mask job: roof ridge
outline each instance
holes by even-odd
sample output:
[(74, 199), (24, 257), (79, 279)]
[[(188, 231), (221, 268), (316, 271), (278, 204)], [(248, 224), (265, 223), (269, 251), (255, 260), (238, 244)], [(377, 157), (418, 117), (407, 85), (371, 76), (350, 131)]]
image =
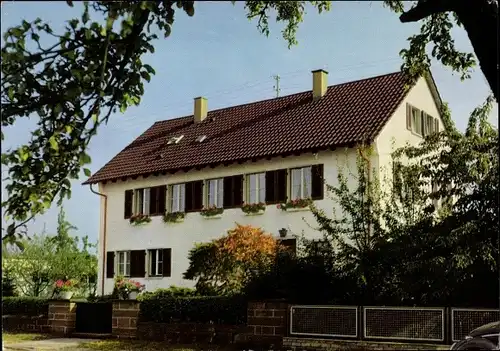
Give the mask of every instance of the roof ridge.
[[(208, 114), (216, 112), (222, 110), (228, 110), (226, 109), (241, 107), (259, 103), (263, 103), (269, 101), (276, 101), (281, 99), (288, 98), (311, 92), (312, 92), (312, 89), (307, 90), (282, 96), (260, 100), (244, 103), (237, 105), (222, 107), (214, 110), (210, 110), (207, 112)], [(403, 73), (400, 71), (393, 71), (393, 72), (382, 74), (376, 76), (372, 76), (351, 81), (347, 81), (327, 86), (327, 88), (336, 87), (349, 84), (357, 83), (374, 79), (379, 79), (383, 77)], [(186, 118), (192, 118), (193, 114), (181, 116), (154, 122), (152, 126), (158, 124), (181, 119)]]

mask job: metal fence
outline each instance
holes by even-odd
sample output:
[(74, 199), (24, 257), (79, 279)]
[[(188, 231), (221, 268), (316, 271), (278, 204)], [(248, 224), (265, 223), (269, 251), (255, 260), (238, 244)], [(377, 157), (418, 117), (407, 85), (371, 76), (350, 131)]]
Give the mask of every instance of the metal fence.
[(500, 320), (500, 310), (491, 309), (453, 308), (386, 307), (336, 306), (294, 305), (290, 307), (289, 326), (289, 336), (304, 337), (341, 338), (376, 340), (392, 340), (416, 342), (451, 343), (463, 339), (474, 329), (482, 325)]
[(424, 341), (443, 342), (445, 339), (445, 308), (425, 308), (403, 307), (363, 307), (363, 338), (370, 339), (406, 340), (413, 341)]
[(290, 335), (331, 337), (352, 338), (358, 338), (358, 319), (359, 311), (357, 306), (301, 306), (297, 305), (290, 308)]
[(455, 342), (464, 339), (467, 334), (474, 329), (491, 322), (500, 321), (500, 311), (492, 309), (481, 309), (459, 308), (451, 308), (451, 321), (452, 341)]

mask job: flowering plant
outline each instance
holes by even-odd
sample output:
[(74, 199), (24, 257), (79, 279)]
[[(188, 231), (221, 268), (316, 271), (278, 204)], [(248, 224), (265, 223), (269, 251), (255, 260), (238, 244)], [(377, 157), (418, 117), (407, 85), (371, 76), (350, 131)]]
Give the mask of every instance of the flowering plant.
[(288, 209), (301, 208), (305, 208), (309, 206), (311, 202), (311, 199), (307, 198), (308, 199), (299, 199), (291, 200), (285, 203), (279, 204), (278, 203), (277, 208), (287, 212)]
[(54, 290), (56, 293), (68, 291), (73, 291), (76, 287), (77, 284), (76, 281), (72, 280), (66, 280), (58, 279), (54, 284)]
[(145, 285), (143, 285), (139, 282), (129, 279), (121, 277), (117, 277), (115, 281), (115, 288), (120, 292), (126, 293), (133, 292), (141, 292), (145, 289)]
[(244, 213), (257, 213), (263, 211), (265, 211), (266, 208), (265, 203), (261, 202), (257, 203), (249, 204), (244, 204), (241, 208)]
[(141, 214), (135, 214), (137, 215), (132, 215), (129, 220), (131, 224), (135, 225), (139, 225), (144, 223), (148, 223), (151, 222), (151, 218), (147, 215)]
[(215, 205), (211, 205), (213, 206), (204, 207), (201, 209), (200, 214), (205, 217), (209, 217), (221, 214), (225, 211), (224, 210), (223, 208), (219, 208)]
[(164, 214), (163, 219), (163, 220), (165, 223), (170, 222), (176, 222), (181, 220), (185, 218), (185, 213), (183, 212), (168, 212)]

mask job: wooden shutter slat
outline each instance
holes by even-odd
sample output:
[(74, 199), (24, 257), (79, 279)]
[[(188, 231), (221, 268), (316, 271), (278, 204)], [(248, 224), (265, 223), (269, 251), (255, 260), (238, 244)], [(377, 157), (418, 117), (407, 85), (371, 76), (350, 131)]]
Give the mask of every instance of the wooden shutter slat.
[(168, 249), (163, 249), (163, 276), (166, 277), (171, 277), (171, 271), (172, 261), (171, 263), (172, 257), (171, 253), (172, 249), (170, 248), (166, 248)]
[(149, 208), (149, 214), (152, 215), (157, 215), (158, 213), (158, 202), (157, 204), (158, 196), (158, 187), (152, 187), (154, 188), (150, 188)]
[(411, 105), (407, 103), (406, 106), (406, 128), (411, 131), (412, 129), (412, 118), (411, 109)]
[(276, 198), (277, 202), (286, 202), (287, 200), (287, 171), (286, 169), (276, 170), (275, 190)]
[(131, 217), (133, 213), (133, 190), (126, 190), (125, 192), (124, 211), (124, 218), (127, 219)]
[(234, 207), (238, 207), (242, 206), (243, 202), (243, 175), (236, 175), (238, 176), (234, 176), (233, 190), (234, 194)]
[(203, 205), (203, 181), (195, 181), (193, 185), (193, 211), (199, 211), (202, 209)]
[(193, 191), (193, 187), (194, 183), (192, 182), (190, 182), (185, 184), (185, 211), (188, 212), (192, 212), (194, 207), (193, 198), (194, 200)]
[(159, 215), (163, 215), (166, 211), (166, 192), (167, 188), (166, 185), (162, 185), (164, 186), (160, 186), (158, 192), (158, 213)]
[(316, 164), (318, 165), (313, 165), (311, 168), (311, 198), (314, 200), (320, 200), (324, 198), (324, 184), (323, 175), (324, 173), (323, 168), (323, 164)]
[(131, 251), (130, 252), (130, 276), (136, 278), (141, 277), (145, 277), (145, 257), (146, 253), (145, 250), (133, 250)]
[(115, 264), (114, 260), (115, 254), (114, 252), (107, 252), (106, 255), (106, 278), (114, 278), (114, 270)]
[(275, 171), (267, 171), (265, 174), (265, 183), (266, 181), (265, 188), (265, 202), (269, 204), (273, 204), (277, 202), (277, 201), (275, 197)]
[(230, 208), (234, 207), (233, 199), (234, 199), (233, 195), (234, 191), (233, 186), (233, 182), (234, 178), (232, 177), (227, 177), (223, 178), (223, 207), (226, 208)]

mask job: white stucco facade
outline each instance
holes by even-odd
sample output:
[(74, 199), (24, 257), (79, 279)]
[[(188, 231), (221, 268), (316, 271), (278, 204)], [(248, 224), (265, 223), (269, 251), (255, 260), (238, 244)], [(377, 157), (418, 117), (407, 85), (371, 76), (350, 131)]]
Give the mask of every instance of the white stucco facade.
[[(220, 219), (206, 218), (197, 213), (187, 213), (183, 223), (164, 223), (161, 216), (155, 216), (150, 223), (140, 226), (132, 226), (124, 216), (125, 190), (188, 182), (242, 174), (249, 174), (287, 168), (287, 169), (323, 163), (325, 183), (336, 185), (339, 170), (346, 167), (355, 172), (356, 168), (356, 151), (352, 149), (339, 149), (332, 151), (323, 151), (316, 154), (309, 153), (298, 156), (278, 157), (272, 159), (214, 168), (206, 168), (200, 171), (179, 172), (170, 175), (144, 178), (140, 177), (134, 180), (111, 182), (99, 185), (99, 191), (107, 197), (107, 213), (105, 219), (105, 198), (101, 197), (101, 210), (99, 244), (99, 285), (98, 292), (102, 292), (103, 268), (105, 253), (111, 251), (140, 250), (172, 248), (171, 277), (132, 278), (144, 284), (149, 292), (159, 288), (167, 288), (172, 285), (190, 287), (194, 285), (193, 281), (184, 280), (182, 276), (189, 264), (187, 254), (195, 243), (210, 241), (223, 235), (237, 223), (258, 226), (279, 238), (278, 230), (286, 228), (290, 236), (303, 233), (308, 238), (321, 238), (322, 234), (314, 229), (315, 223), (313, 216), (309, 211), (287, 212), (277, 209), (276, 205), (268, 205), (264, 214), (252, 216), (245, 215), (240, 209), (226, 209)], [(409, 93), (375, 141), (374, 152), (371, 161), (373, 168), (390, 172), (391, 168), (391, 152), (397, 147), (408, 143), (418, 143), (422, 139), (406, 129), (406, 101), (435, 117), (439, 117), (438, 108), (425, 80), (421, 79)], [(330, 214), (336, 206), (325, 189), (324, 199), (316, 201), (316, 205)], [(104, 278), (104, 294), (110, 294), (113, 289), (113, 278)], [(106, 238), (104, 238), (104, 225), (106, 225)], [(349, 182), (353, 184), (354, 179)]]

